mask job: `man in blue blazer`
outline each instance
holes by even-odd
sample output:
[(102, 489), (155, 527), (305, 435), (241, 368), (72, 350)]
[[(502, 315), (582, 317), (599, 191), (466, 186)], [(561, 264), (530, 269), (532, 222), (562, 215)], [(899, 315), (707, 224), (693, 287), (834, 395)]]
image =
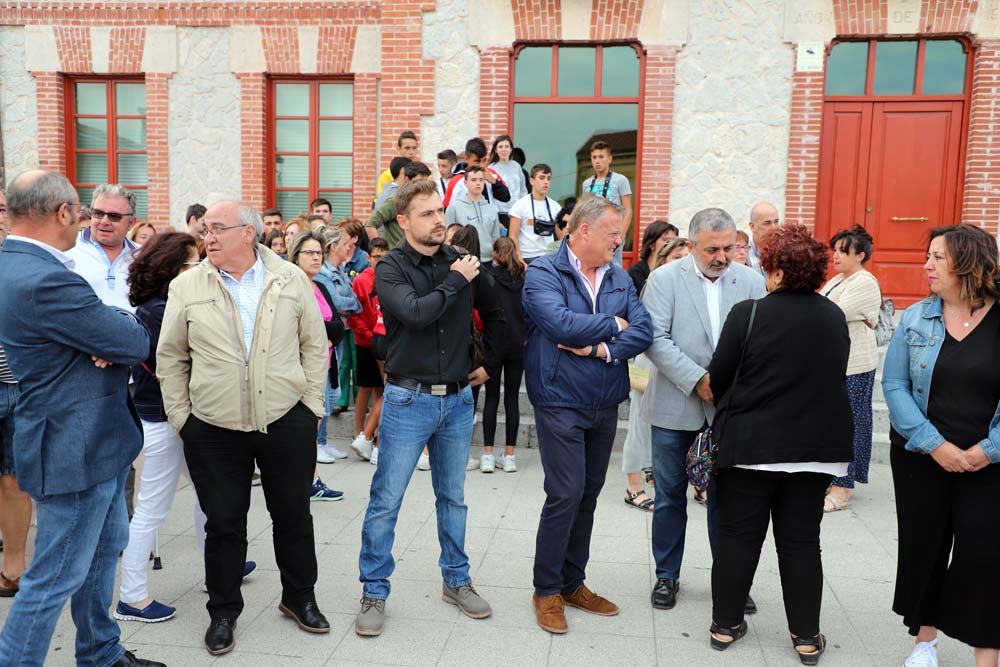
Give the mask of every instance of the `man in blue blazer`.
[(77, 631), (76, 664), (155, 667), (163, 664), (139, 659), (121, 647), (119, 628), (109, 615), (118, 556), (128, 541), (128, 523), (123, 490), (129, 466), (142, 447), (140, 422), (127, 391), (130, 365), (138, 365), (148, 355), (149, 337), (144, 327), (127, 311), (103, 305), (87, 282), (71, 270), (73, 262), (65, 253), (77, 242), (79, 198), (69, 181), (58, 173), (30, 170), (14, 179), (7, 191), (10, 232), (0, 256), (0, 340), (22, 391), (15, 409), (14, 459), (19, 483), (37, 502), (37, 529), (34, 560), (24, 575), (0, 637), (0, 665), (43, 666), (58, 617), (68, 597)]
[(565, 633), (568, 629), (563, 609), (566, 604), (603, 617), (618, 614), (618, 606), (585, 587), (585, 575), (597, 498), (603, 486), (617, 428), (618, 406), (629, 394), (628, 359), (646, 350), (652, 339), (652, 323), (626, 271), (611, 262), (623, 238), (624, 209), (603, 198), (588, 198), (577, 204), (569, 228), (569, 239), (553, 254), (534, 260), (526, 274), (523, 297), (526, 325), (525, 366), (528, 397), (534, 407), (546, 496), (537, 532), (533, 582), (535, 590), (533, 601), (538, 625), (551, 633)]

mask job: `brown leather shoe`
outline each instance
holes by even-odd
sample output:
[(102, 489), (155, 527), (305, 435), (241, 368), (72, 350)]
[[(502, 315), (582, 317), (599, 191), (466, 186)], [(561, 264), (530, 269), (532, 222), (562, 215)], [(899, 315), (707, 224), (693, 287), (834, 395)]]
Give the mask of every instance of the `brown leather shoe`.
[(565, 604), (575, 607), (592, 614), (604, 616), (613, 616), (619, 614), (619, 607), (605, 598), (590, 591), (585, 585), (581, 585), (579, 589), (570, 594), (565, 594), (562, 596)]
[(562, 596), (558, 594), (547, 596), (540, 596), (533, 594), (533, 602), (537, 623), (542, 629), (555, 634), (564, 634), (568, 632), (564, 611), (564, 601)]
[(13, 579), (8, 579), (0, 570), (0, 598), (7, 598), (14, 597), (19, 590), (19, 581), (20, 577)]

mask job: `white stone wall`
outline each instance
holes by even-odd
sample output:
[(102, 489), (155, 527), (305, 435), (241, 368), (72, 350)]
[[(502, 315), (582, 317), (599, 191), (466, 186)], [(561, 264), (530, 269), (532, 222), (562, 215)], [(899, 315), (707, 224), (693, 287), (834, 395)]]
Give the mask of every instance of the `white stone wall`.
[[(435, 114), (421, 118), (421, 158), (434, 166), (437, 152), (448, 146), (460, 153), (469, 137), (477, 136), (479, 129), (479, 54), (477, 49), (470, 45), (469, 0), (437, 0), (436, 11), (424, 14), (422, 41), (424, 58), (436, 60), (435, 75)], [(485, 30), (486, 26), (471, 26), (475, 30)], [(489, 146), (491, 138), (484, 138)]]
[(7, 183), (18, 174), (29, 169), (37, 169), (39, 165), (36, 90), (35, 80), (25, 68), (25, 29), (21, 27), (0, 27), (0, 129), (3, 135), (3, 159)]
[(671, 167), (670, 220), (684, 229), (694, 213), (705, 207), (720, 207), (728, 211), (742, 228), (746, 226), (750, 206), (759, 199), (773, 202), (782, 213), (784, 209), (793, 55), (791, 45), (782, 41), (783, 0), (756, 0), (752, 4), (739, 0), (690, 1), (689, 39), (678, 55)]
[(186, 207), (193, 203), (209, 204), (222, 198), (239, 197), (241, 186), (241, 171), (240, 84), (230, 69), (229, 49), (231, 32), (224, 28), (178, 28), (178, 69), (169, 82), (170, 203), (170, 221), (175, 227), (182, 228)]

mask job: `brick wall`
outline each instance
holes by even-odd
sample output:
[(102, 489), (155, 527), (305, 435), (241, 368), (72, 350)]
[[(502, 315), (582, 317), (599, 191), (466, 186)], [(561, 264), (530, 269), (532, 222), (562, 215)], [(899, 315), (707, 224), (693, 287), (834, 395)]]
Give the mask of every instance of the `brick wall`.
[[(517, 40), (560, 40), (562, 33), (562, 23), (561, 0), (512, 0), (511, 4), (513, 9), (515, 33)], [(585, 0), (566, 0), (570, 2), (581, 2)]]
[[(147, 134), (148, 209), (150, 222), (159, 227), (169, 227), (169, 157), (170, 147), (168, 136), (169, 74), (151, 73), (145, 76), (147, 110), (146, 114)], [(112, 45), (114, 42), (114, 32), (112, 32)]]
[(593, 0), (591, 16), (591, 40), (614, 40), (634, 38), (638, 34), (639, 24), (641, 18), (643, 3), (624, 0)]
[(823, 105), (824, 74), (820, 73), (797, 73), (793, 74), (786, 188), (786, 200), (784, 218), (787, 222), (813, 227), (815, 219), (819, 169), (819, 152)]
[(962, 221), (983, 226), (992, 232), (997, 233), (1000, 217), (1000, 145), (997, 141), (994, 128), (1000, 125), (1000, 110), (997, 106), (997, 101), (1000, 97), (1000, 40), (981, 41), (977, 50), (973, 74), (972, 103), (969, 125), (962, 210)]
[(39, 169), (62, 172), (66, 172), (66, 141), (64, 117), (65, 111), (64, 90), (60, 74), (48, 72), (35, 73), (37, 93)]
[(265, 145), (266, 129), (265, 100), (267, 83), (264, 73), (246, 73), (238, 75), (241, 91), (241, 173), (242, 199), (260, 209), (270, 205), (266, 200), (266, 186), (267, 170)]
[(643, 101), (643, 121), (641, 151), (641, 174), (656, 175), (643, 178), (639, 190), (640, 232), (654, 219), (667, 219), (669, 210), (671, 149), (673, 133), (674, 98), (675, 84), (676, 47), (650, 47), (647, 51), (645, 65), (646, 78)]
[(511, 91), (511, 49), (493, 47), (482, 50), (480, 54), (480, 136), (490, 138), (509, 133), (512, 120), (509, 116), (509, 103)]

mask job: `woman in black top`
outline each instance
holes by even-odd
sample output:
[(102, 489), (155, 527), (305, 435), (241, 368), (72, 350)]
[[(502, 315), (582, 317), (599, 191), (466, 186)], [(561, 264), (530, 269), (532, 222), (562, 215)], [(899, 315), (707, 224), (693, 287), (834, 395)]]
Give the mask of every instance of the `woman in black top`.
[(931, 295), (905, 311), (888, 350), (883, 373), (883, 386), (892, 424), (890, 457), (896, 500), (899, 541), (894, 609), (917, 642), (905, 665), (936, 664), (937, 630), (975, 647), (976, 665), (996, 665), (1000, 651), (1000, 628), (995, 624), (1000, 601), (1000, 532), (996, 514), (1000, 503), (1000, 466), (991, 465), (1000, 461), (1000, 309), (995, 303), (1000, 294), (1000, 262), (995, 238), (979, 227), (966, 224), (932, 230), (925, 268)]
[(648, 225), (644, 233), (639, 255), (639, 261), (632, 265), (628, 270), (638, 293), (641, 293), (651, 271), (659, 266), (658, 251), (669, 237), (678, 237), (679, 231), (677, 227), (663, 220), (655, 220)]
[(716, 491), (720, 522), (712, 570), (713, 619), (711, 644), (721, 651), (747, 632), (744, 610), (769, 523), (772, 518), (788, 627), (802, 663), (816, 665), (827, 641), (818, 629), (823, 583), (820, 549), (820, 529), (825, 491), (834, 477), (845, 473), (853, 454), (852, 416), (845, 378), (851, 342), (842, 309), (816, 292), (825, 280), (828, 258), (825, 245), (812, 237), (806, 226), (786, 225), (768, 234), (759, 247), (769, 295), (757, 302), (745, 301), (733, 307), (723, 327), (709, 371), (710, 387), (719, 407), (711, 426), (718, 445)]

